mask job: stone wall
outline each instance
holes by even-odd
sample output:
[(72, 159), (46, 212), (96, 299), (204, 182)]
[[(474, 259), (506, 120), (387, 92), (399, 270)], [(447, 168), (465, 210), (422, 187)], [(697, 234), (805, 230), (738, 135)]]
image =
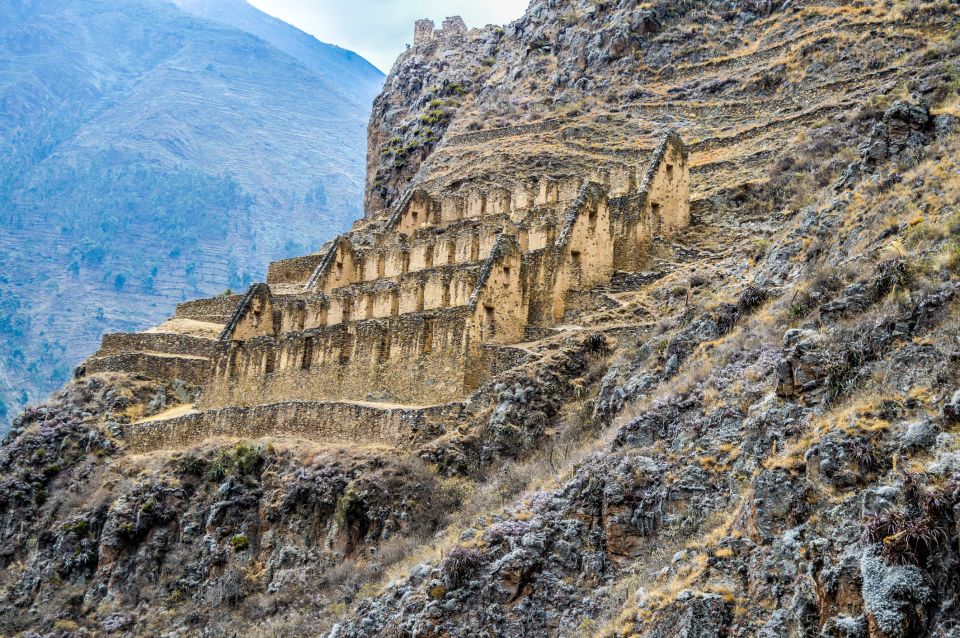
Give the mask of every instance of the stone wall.
[(121, 372), (143, 375), (154, 379), (174, 381), (179, 380), (195, 385), (201, 385), (210, 379), (211, 363), (208, 358), (134, 352), (89, 358), (82, 366), (84, 374), (91, 374), (113, 372)]
[(223, 344), (215, 362), (213, 382), (204, 394), (204, 406), (245, 405), (292, 399), (317, 399), (368, 400), (410, 404), (432, 404), (463, 398), (468, 323), (472, 314), (467, 307), (451, 309), (406, 315), (384, 320), (362, 321), (270, 337)]
[(315, 254), (273, 262), (268, 266), (267, 284), (305, 284), (323, 259), (324, 255), (320, 254)]
[(467, 392), (472, 392), (495, 377), (532, 359), (530, 353), (522, 349), (508, 346), (489, 345), (485, 344), (468, 360), (465, 381), (465, 388)]
[(292, 295), (273, 295), (272, 307), (274, 320), (274, 326), (278, 334), (319, 327), (327, 325), (327, 319), (330, 303), (329, 296), (321, 294), (308, 294)]
[(245, 295), (229, 295), (218, 297), (189, 301), (178, 304), (174, 316), (178, 318), (219, 323), (224, 323), (229, 319)]
[(282, 403), (249, 407), (231, 407), (191, 414), (168, 420), (130, 424), (123, 427), (123, 435), (129, 448), (136, 453), (164, 449), (174, 449), (201, 442), (212, 437), (231, 437), (254, 439), (269, 436), (287, 436), (327, 443), (334, 443), (404, 447), (440, 436), (458, 422), (464, 406), (456, 403), (434, 408), (414, 409), (395, 408), (390, 409), (353, 403), (288, 401)]
[(94, 356), (99, 357), (137, 352), (176, 354), (199, 356), (208, 358), (214, 356), (216, 343), (214, 340), (180, 334), (152, 333), (110, 333), (103, 336), (100, 348)]
[(483, 143), (506, 137), (555, 131), (560, 129), (569, 120), (558, 118), (556, 119), (546, 119), (535, 123), (505, 127), (495, 128), (465, 133), (453, 136), (447, 141), (447, 145), (463, 145)]

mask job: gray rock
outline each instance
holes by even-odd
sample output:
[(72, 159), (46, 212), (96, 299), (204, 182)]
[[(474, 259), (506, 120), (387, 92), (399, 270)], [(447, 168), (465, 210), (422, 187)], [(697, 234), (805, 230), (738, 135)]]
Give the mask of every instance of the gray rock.
[(101, 626), (104, 631), (108, 633), (112, 633), (129, 629), (133, 626), (134, 620), (132, 616), (128, 614), (122, 614), (118, 613), (109, 615), (101, 622)]
[(896, 505), (899, 495), (899, 491), (896, 487), (888, 485), (877, 485), (869, 488), (863, 492), (863, 501), (861, 513), (863, 518), (867, 518), (885, 510), (890, 510)]
[(865, 615), (854, 617), (843, 615), (830, 617), (824, 624), (820, 634), (821, 638), (867, 638), (868, 624)]
[(900, 436), (900, 445), (901, 449), (906, 451), (924, 449), (931, 447), (936, 443), (937, 436), (939, 432), (935, 425), (927, 419), (910, 422)]
[(941, 114), (933, 118), (934, 134), (939, 139), (945, 138), (956, 130), (960, 121), (957, 117), (949, 114)]
[(907, 638), (920, 635), (925, 623), (925, 605), (930, 599), (932, 594), (924, 572), (918, 567), (911, 565), (900, 566), (887, 564), (880, 555), (876, 547), (868, 547), (863, 552), (860, 563), (862, 582), (861, 592), (868, 616), (882, 633), (885, 638)]
[(960, 422), (960, 389), (953, 394), (949, 402), (945, 403), (942, 409), (942, 413), (943, 417), (946, 421), (951, 423)]

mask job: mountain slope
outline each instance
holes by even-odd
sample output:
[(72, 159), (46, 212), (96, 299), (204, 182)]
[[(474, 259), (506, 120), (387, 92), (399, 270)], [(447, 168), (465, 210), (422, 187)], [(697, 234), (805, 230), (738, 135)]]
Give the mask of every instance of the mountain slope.
[[(355, 99), (358, 94), (364, 97), (378, 93), (382, 85), (383, 75), (377, 68), (356, 53), (331, 45), (321, 45), (314, 37), (256, 9), (244, 0), (175, 0), (175, 4), (192, 14), (233, 27), (261, 38), (280, 50), (302, 62), (332, 85), (353, 87), (353, 91), (343, 92), (348, 99)], [(370, 99), (365, 99), (358, 105), (365, 109), (369, 108)]]
[[(651, 240), (646, 262), (574, 297), (558, 329), (534, 332), (520, 347), (533, 357), (478, 390), (453, 412), (458, 422), (401, 447), (311, 433), (312, 420), (259, 421), (250, 441), (213, 437), (198, 443), (174, 429), (146, 453), (123, 435), (142, 414), (176, 421), (194, 401), (182, 386), (123, 374), (92, 375), (68, 384), (51, 402), (21, 414), (0, 450), (0, 629), (55, 637), (96, 633), (124, 636), (235, 635), (360, 637), (594, 636), (598, 638), (944, 638), (957, 634), (960, 509), (960, 5), (940, 0), (863, 3), (828, 0), (660, 0), (651, 3), (539, 0), (513, 25), (462, 34), (465, 46), (443, 39), (402, 55), (377, 102), (369, 130), (371, 213), (415, 185), (563, 171), (600, 181), (609, 158), (634, 158), (672, 126), (689, 144), (693, 222), (680, 233)], [(372, 214), (355, 227), (375, 229), (384, 216)]]
[(71, 368), (94, 349), (102, 331), (146, 326), (160, 318), (172, 304), (197, 295), (245, 285), (270, 259), (314, 249), (357, 217), (366, 111), (378, 84), (376, 70), (356, 55), (311, 39), (250, 9), (247, 22), (262, 20), (274, 40), (296, 43), (286, 48), (307, 59), (292, 57), (255, 35), (185, 13), (167, 2), (82, 0), (78, 2), (5, 3), (0, 35), (0, 262), (0, 331), (0, 418), (27, 400), (38, 400), (68, 377)]

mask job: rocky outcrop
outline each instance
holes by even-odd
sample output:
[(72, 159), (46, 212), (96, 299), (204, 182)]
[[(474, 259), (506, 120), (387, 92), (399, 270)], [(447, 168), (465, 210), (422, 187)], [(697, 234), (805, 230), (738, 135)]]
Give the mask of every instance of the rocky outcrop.
[[(171, 604), (183, 610), (219, 607), (236, 616), (238, 604), (256, 592), (279, 592), (312, 598), (310, 583), (321, 579), (333, 587), (369, 569), (379, 569), (376, 547), (392, 543), (399, 547), (407, 540), (434, 532), (449, 505), (436, 480), (418, 467), (359, 452), (346, 456), (293, 447), (281, 451), (270, 446), (227, 442), (159, 459), (152, 474), (123, 477), (124, 467), (137, 468), (119, 460), (118, 429), (102, 425), (101, 417), (147, 397), (152, 390), (148, 384), (90, 379), (70, 388), (45, 407), (22, 415), (0, 451), (3, 490), (0, 499), (2, 562), (7, 573), (0, 608), (0, 630), (14, 633), (38, 627), (37, 613), (30, 610), (32, 600), (44, 599), (44, 615), (81, 614), (96, 620), (97, 629), (110, 633), (167, 631), (150, 625), (141, 615), (122, 612), (142, 605)], [(16, 522), (30, 520), (49, 529), (38, 541), (29, 527)], [(237, 616), (219, 621), (220, 628), (249, 622)], [(89, 592), (80, 601), (72, 598), (75, 585)], [(18, 562), (29, 545), (32, 557), (26, 563)]]
[(385, 82), (383, 91), (375, 101), (368, 129), (367, 174), (364, 207), (367, 214), (385, 210), (395, 203), (429, 155), (444, 136), (451, 122), (473, 98), (491, 72), (491, 61), (496, 58), (503, 35), (502, 29), (488, 28), (469, 32), (458, 37), (443, 36), (410, 48), (398, 58)]

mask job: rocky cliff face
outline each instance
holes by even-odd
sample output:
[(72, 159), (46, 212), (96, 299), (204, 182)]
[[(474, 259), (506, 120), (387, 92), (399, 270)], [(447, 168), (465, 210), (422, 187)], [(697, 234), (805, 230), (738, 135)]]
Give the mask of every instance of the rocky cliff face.
[(505, 36), (503, 28), (490, 28), (465, 32), (441, 32), (435, 39), (417, 44), (399, 57), (387, 79), (383, 91), (375, 101), (368, 130), (367, 175), (365, 211), (372, 213), (385, 209), (394, 203), (416, 174), (421, 165), (444, 137), (452, 122), (472, 97), (486, 83)]
[[(535, 2), (515, 25), (461, 35), (469, 44), (442, 57), (443, 39), (418, 46), (397, 62), (371, 127), (371, 149), (416, 130), (403, 125), (443, 98), (445, 132), (406, 169), (371, 154), (369, 184), (383, 178), (382, 204), (411, 180), (456, 180), (463, 170), (522, 171), (554, 161), (573, 171), (637, 152), (667, 125), (678, 128), (690, 144), (696, 225), (653, 250), (644, 271), (616, 273), (610, 285), (583, 292), (559, 329), (522, 345), (542, 356), (503, 375), (473, 396), (458, 427), (412, 450), (324, 445), (293, 439), (211, 440), (197, 447), (130, 455), (120, 435), (124, 422), (190, 401), (181, 388), (121, 377), (96, 377), (72, 384), (53, 402), (23, 415), (0, 450), (1, 632), (31, 635), (184, 635), (473, 636), (617, 636), (899, 638), (952, 635), (960, 617), (956, 607), (960, 492), (960, 132), (957, 127), (960, 7), (950, 2), (842, 3), (690, 2), (656, 4)], [(456, 56), (494, 46), (493, 63), (478, 64), (483, 80), (467, 86)], [(445, 82), (464, 88), (455, 101), (430, 89)], [(434, 79), (415, 89), (418, 73)]]

